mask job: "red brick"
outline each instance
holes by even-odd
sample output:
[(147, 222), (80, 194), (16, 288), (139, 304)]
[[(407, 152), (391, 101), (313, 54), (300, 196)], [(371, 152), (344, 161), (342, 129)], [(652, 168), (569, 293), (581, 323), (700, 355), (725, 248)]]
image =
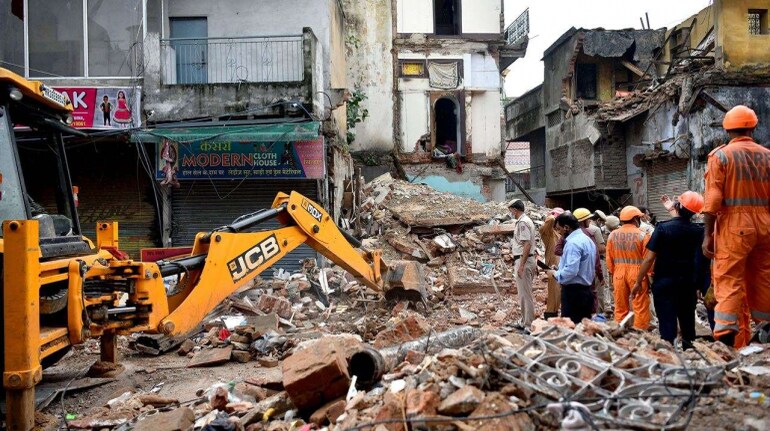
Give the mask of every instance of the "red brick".
[[(393, 402), (386, 403), (379, 409), (375, 418), (375, 422), (379, 421), (394, 420), (398, 420), (403, 419), (401, 410), (398, 404)], [(382, 426), (389, 431), (406, 431), (403, 423), (389, 423)]]
[(406, 399), (406, 414), (408, 417), (417, 416), (433, 416), (437, 414), (437, 409), (440, 402), (440, 397), (435, 392), (429, 391), (423, 391), (416, 389), (412, 389), (407, 392)]
[(346, 404), (344, 400), (337, 400), (326, 404), (314, 412), (310, 417), (310, 422), (314, 423), (320, 427), (330, 423), (334, 424), (339, 416), (345, 412)]
[(257, 307), (262, 311), (266, 313), (271, 313), (273, 312), (282, 318), (291, 318), (291, 302), (284, 298), (266, 294), (263, 294), (260, 298)]
[(414, 313), (410, 314), (392, 327), (381, 331), (376, 337), (373, 344), (375, 348), (387, 347), (404, 342), (413, 340), (427, 334), (430, 329), (430, 327), (424, 318), (418, 314)]
[(251, 353), (247, 351), (236, 350), (232, 350), (232, 359), (237, 362), (242, 363), (246, 363), (250, 361), (251, 359)]
[(345, 356), (338, 345), (319, 339), (293, 354), (284, 360), (282, 366), (284, 388), (295, 405), (300, 410), (306, 412), (345, 395), (350, 383)]

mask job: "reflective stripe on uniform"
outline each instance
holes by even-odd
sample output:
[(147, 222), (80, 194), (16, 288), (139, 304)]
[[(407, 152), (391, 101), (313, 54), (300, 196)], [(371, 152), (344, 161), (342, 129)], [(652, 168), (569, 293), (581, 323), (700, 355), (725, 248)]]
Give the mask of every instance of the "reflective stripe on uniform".
[(739, 327), (737, 323), (735, 324), (722, 324), (718, 322), (715, 322), (714, 330), (715, 332), (724, 331), (733, 331), (735, 332), (739, 331)]
[(766, 199), (752, 197), (750, 198), (727, 198), (723, 199), (722, 204), (727, 207), (744, 206), (754, 206), (763, 207), (770, 206), (770, 202)]
[(738, 318), (737, 314), (715, 311), (714, 316), (715, 320), (720, 320), (728, 322), (737, 322)]
[(766, 320), (770, 321), (770, 313), (760, 311), (756, 310), (751, 310), (751, 314), (752, 318), (762, 320)]
[(633, 264), (638, 265), (642, 264), (643, 260), (641, 259), (620, 258), (615, 258), (614, 260), (613, 258), (613, 263), (617, 265), (620, 264)]
[(714, 154), (719, 160), (720, 163), (724, 165), (725, 164), (727, 164), (728, 160), (727, 156), (726, 155), (722, 150), (719, 150), (714, 153)]

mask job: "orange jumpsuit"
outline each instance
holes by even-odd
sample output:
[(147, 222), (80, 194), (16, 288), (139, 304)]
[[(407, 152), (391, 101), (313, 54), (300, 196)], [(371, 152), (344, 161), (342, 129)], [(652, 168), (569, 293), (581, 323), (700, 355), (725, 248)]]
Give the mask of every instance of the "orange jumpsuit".
[(739, 348), (747, 345), (750, 340), (750, 319), (770, 321), (770, 228), (770, 150), (758, 145), (750, 137), (741, 137), (732, 140), (729, 144), (715, 149), (709, 156), (706, 174), (705, 206), (702, 212), (716, 215), (713, 274), (712, 275), (716, 299), (714, 336), (718, 338), (736, 332), (734, 347)]
[[(615, 322), (621, 322), (629, 312), (629, 298), (642, 264), (650, 236), (632, 224), (625, 224), (610, 234), (606, 247), (606, 259), (608, 272), (612, 274), (612, 281), (614, 289), (615, 305)], [(634, 327), (643, 330), (648, 329), (651, 318), (650, 309), (649, 286), (647, 277), (644, 277), (641, 293), (630, 300), (634, 315)]]

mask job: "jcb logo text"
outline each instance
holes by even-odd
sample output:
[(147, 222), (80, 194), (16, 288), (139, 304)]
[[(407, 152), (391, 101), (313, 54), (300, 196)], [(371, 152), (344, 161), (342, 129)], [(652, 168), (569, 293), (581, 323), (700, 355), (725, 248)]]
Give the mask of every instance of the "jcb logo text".
[(272, 235), (250, 249), (228, 262), (228, 268), (231, 274), (233, 281), (237, 282), (249, 274), (259, 269), (262, 265), (273, 257), (280, 253), (280, 247), (274, 234)]

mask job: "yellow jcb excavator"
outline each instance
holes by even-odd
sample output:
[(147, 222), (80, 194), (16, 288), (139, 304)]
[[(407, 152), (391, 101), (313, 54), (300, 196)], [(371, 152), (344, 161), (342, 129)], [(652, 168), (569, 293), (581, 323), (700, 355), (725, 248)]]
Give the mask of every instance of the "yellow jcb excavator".
[[(0, 67), (0, 219), (2, 226), (0, 241), (0, 279), (2, 283), (2, 365), (6, 404), (5, 426), (10, 430), (28, 431), (34, 427), (34, 387), (42, 379), (42, 368), (59, 360), (71, 346), (95, 337), (100, 337), (102, 361), (117, 361), (116, 335), (141, 332), (173, 336), (187, 333), (224, 299), (301, 244), (307, 244), (376, 291), (417, 300), (424, 299), (425, 292), (418, 265), (402, 262), (389, 269), (378, 250), (363, 251), (356, 240), (340, 230), (321, 206), (296, 192), (278, 194), (271, 208), (242, 216), (232, 224), (196, 235), (191, 255), (177, 260), (154, 263), (129, 260), (119, 251), (118, 222), (97, 222), (95, 244), (81, 234), (63, 135), (84, 135), (67, 125), (73, 107), (65, 96), (39, 82), (27, 80)], [(34, 167), (44, 152), (50, 153), (58, 170), (59, 184), (51, 184), (57, 203), (56, 211), (40, 207), (28, 193), (25, 181), (34, 181), (34, 175), (25, 176), (24, 167)], [(21, 161), (14, 131), (19, 126), (33, 131), (43, 139), (33, 160)], [(285, 227), (261, 232), (243, 232), (269, 219), (278, 219)], [(177, 290), (168, 295), (163, 278), (176, 274), (180, 279)]]

